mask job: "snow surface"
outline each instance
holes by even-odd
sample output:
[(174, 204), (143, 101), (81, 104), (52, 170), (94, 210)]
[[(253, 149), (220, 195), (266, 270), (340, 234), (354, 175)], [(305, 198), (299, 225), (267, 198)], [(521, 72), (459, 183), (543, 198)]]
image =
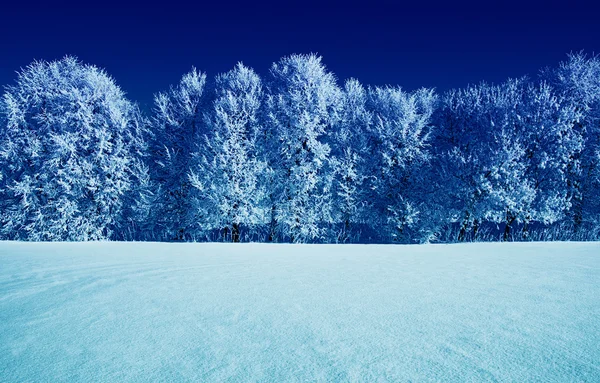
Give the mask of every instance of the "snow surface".
[(120, 382), (181, 381), (214, 382), (359, 381), (372, 382), (425, 381), (580, 382), (600, 381), (600, 243), (556, 243), (436, 245), (411, 246), (109, 243), (31, 243), (1, 242), (0, 247), (0, 382)]

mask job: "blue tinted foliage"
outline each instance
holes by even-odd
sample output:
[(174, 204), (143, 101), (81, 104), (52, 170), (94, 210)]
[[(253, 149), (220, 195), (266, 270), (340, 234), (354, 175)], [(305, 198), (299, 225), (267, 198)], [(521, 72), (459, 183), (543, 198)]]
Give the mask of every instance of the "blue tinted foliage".
[(267, 224), (268, 208), (266, 185), (267, 168), (264, 153), (260, 144), (264, 134), (264, 129), (260, 122), (260, 110), (263, 99), (263, 92), (260, 78), (254, 71), (240, 63), (231, 71), (216, 77), (215, 100), (205, 111), (203, 132), (193, 137), (196, 143), (188, 176), (193, 189), (192, 196), (195, 238), (210, 237), (210, 232), (221, 231), (222, 239), (237, 242), (245, 238), (249, 231), (258, 230)]
[(436, 241), (562, 239), (598, 239), (600, 219), (600, 59), (575, 53), (557, 67), (544, 70), (539, 79), (512, 79), (497, 85), (482, 83), (437, 95), (431, 88), (409, 92), (397, 87), (369, 87), (352, 78), (341, 85), (317, 55), (293, 55), (276, 62), (264, 78), (242, 64), (208, 82), (205, 74), (193, 69), (167, 92), (156, 94), (152, 116), (145, 117), (102, 70), (69, 57), (55, 62), (35, 62), (20, 72), (15, 85), (7, 87), (0, 103), (0, 235), (4, 239), (39, 240), (89, 240), (108, 239), (256, 241), (329, 243), (348, 242), (414, 243)]
[(133, 196), (147, 175), (147, 169), (141, 161), (146, 150), (143, 132), (143, 123), (135, 106), (126, 99), (123, 93), (103, 71), (93, 66), (83, 65), (72, 57), (53, 62), (35, 62), (20, 72), (16, 84), (7, 88), (1, 101), (2, 119), (3, 123), (0, 139), (0, 224), (3, 237), (10, 239), (45, 240), (95, 240), (118, 237), (118, 232), (126, 229), (124, 219), (135, 217), (124, 204), (128, 200), (143, 201), (142, 195)]
[(169, 92), (160, 93), (155, 96), (155, 105), (151, 121), (150, 158), (151, 180), (154, 190), (153, 206), (150, 219), (145, 228), (154, 238), (164, 240), (190, 240), (194, 225), (192, 214), (191, 185), (187, 176), (191, 166), (191, 155), (195, 148), (195, 139), (202, 133), (204, 107), (206, 103), (204, 95), (207, 76), (193, 68), (190, 72), (184, 75), (177, 86), (171, 88)]

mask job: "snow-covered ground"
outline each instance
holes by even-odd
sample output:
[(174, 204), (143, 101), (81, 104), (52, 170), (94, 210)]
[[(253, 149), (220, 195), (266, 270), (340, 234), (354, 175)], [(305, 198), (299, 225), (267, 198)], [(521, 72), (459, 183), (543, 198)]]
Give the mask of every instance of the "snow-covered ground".
[(462, 382), (496, 381), (507, 382), (600, 382), (600, 243), (575, 243), (479, 244), (404, 246), (319, 245), (102, 243), (27, 243), (0, 242), (0, 382), (180, 382), (262, 382), (313, 381), (416, 382), (439, 381)]

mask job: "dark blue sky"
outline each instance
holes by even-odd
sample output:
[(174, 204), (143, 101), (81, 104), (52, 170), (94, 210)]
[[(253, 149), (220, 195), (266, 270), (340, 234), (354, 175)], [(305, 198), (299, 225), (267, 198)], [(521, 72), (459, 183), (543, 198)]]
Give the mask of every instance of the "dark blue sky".
[(153, 93), (167, 88), (193, 65), (211, 75), (229, 70), (239, 60), (265, 75), (272, 62), (291, 53), (320, 53), (327, 67), (341, 80), (354, 76), (366, 84), (380, 85), (391, 84), (413, 89), (422, 86), (435, 87), (440, 91), (482, 81), (494, 82), (527, 74), (535, 76), (541, 67), (556, 64), (572, 51), (600, 52), (600, 28), (599, 7), (592, 2), (564, 1), (529, 2), (485, 1), (474, 2), (396, 1), (335, 2), (317, 1), (241, 2), (224, 0), (187, 2), (167, 0), (158, 5), (125, 2), (81, 1), (77, 3), (58, 1), (40, 3), (12, 0), (12, 4), (3, 3), (0, 18), (0, 84), (11, 84), (15, 78), (15, 71), (36, 59), (56, 59), (68, 54), (105, 68), (132, 99), (146, 105), (151, 103)]

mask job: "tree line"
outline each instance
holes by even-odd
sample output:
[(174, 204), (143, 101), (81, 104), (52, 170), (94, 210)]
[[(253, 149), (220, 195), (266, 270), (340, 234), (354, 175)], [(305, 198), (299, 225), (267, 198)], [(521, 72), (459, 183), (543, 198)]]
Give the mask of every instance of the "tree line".
[(15, 84), (6, 87), (0, 103), (0, 235), (2, 239), (48, 241), (70, 240), (245, 241), (312, 243), (407, 243), (506, 240), (598, 239), (600, 231), (600, 58), (574, 53), (556, 67), (542, 70), (537, 78), (511, 79), (496, 85), (483, 83), (438, 94), (431, 88), (408, 92), (396, 86), (371, 87), (351, 78), (341, 85), (317, 55), (290, 55), (273, 64), (264, 79), (243, 63), (212, 79), (194, 68), (169, 90), (155, 95), (152, 113), (143, 113), (103, 70), (70, 57), (51, 62), (37, 61), (19, 72)]

